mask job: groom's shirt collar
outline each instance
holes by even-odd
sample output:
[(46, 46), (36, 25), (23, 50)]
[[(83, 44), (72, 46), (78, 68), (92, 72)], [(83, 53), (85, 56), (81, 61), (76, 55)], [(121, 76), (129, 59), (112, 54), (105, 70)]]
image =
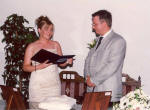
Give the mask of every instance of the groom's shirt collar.
[(103, 39), (108, 36), (108, 33), (109, 35), (112, 31), (112, 29), (111, 29), (102, 36), (99, 37), (103, 37)]

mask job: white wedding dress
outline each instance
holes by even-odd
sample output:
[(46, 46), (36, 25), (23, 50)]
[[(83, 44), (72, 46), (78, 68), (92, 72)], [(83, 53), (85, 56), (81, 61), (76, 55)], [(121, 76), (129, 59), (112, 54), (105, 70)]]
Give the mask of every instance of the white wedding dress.
[[(61, 95), (61, 89), (60, 80), (58, 72), (58, 68), (57, 65), (53, 64), (43, 69), (39, 70), (37, 70), (31, 73), (31, 76), (29, 86), (29, 101), (32, 102), (38, 102), (38, 103), (42, 102), (48, 98), (51, 97), (57, 97)], [(50, 49), (47, 51), (50, 51), (54, 53), (57, 53), (56, 49)], [(35, 62), (33, 61), (32, 60), (32, 64), (35, 65)], [(36, 66), (38, 64), (36, 61)]]

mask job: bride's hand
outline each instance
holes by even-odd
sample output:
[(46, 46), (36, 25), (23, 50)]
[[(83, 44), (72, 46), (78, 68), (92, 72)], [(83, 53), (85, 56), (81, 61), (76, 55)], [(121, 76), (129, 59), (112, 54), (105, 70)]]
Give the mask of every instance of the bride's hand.
[(67, 58), (67, 63), (70, 64), (74, 63), (73, 62), (73, 58), (69, 58), (68, 60)]
[(40, 68), (41, 69), (45, 68), (51, 65), (52, 65), (52, 63), (48, 63), (49, 60), (47, 60), (43, 63), (39, 64)]

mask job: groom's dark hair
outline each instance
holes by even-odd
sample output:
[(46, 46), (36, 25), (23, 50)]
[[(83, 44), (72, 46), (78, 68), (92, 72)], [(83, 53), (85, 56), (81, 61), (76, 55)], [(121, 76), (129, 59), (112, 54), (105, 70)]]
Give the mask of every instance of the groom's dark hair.
[(106, 10), (100, 10), (92, 14), (92, 17), (99, 16), (100, 21), (101, 20), (105, 20), (105, 21), (110, 28), (112, 25), (112, 16), (110, 12)]

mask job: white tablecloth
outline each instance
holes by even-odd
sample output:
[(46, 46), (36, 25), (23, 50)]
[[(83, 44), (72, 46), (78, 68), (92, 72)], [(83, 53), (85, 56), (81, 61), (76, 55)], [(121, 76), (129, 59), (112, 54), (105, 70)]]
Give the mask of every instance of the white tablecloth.
[(39, 104), (39, 108), (50, 110), (69, 110), (73, 107), (72, 106), (76, 104), (76, 100), (72, 98), (65, 95), (61, 95), (63, 96), (56, 97), (52, 97), (48, 98), (44, 101)]

